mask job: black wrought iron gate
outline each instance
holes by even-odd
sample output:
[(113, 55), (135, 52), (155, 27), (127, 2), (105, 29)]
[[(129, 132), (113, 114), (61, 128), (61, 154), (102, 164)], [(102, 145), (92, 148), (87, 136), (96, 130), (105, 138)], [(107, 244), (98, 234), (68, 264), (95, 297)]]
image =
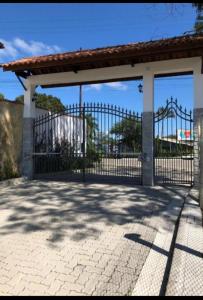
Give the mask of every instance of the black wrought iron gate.
[(167, 103), (165, 107), (160, 107), (154, 116), (154, 133), (155, 155), (155, 183), (162, 183), (185, 184), (193, 185), (193, 122), (192, 111), (187, 111), (187, 108), (183, 109), (181, 105), (178, 105), (177, 98), (175, 101), (172, 97)]
[(122, 109), (116, 106), (103, 104), (87, 103), (81, 107), (78, 105), (70, 105), (63, 111), (59, 113), (48, 113), (35, 119), (34, 124), (34, 170), (35, 178), (48, 178), (72, 180), (91, 181), (95, 182), (102, 181), (120, 183), (118, 182), (126, 183), (141, 184), (142, 180), (142, 172), (141, 163), (138, 158), (142, 150), (142, 120), (141, 116), (130, 111)]

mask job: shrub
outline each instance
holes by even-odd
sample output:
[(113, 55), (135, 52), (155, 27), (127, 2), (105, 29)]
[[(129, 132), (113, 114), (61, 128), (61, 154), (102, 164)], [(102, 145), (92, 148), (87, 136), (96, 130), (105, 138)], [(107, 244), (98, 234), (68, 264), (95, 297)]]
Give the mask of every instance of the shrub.
[(15, 171), (11, 161), (9, 158), (7, 159), (3, 162), (2, 166), (0, 166), (0, 180), (4, 180), (14, 178), (20, 177), (19, 176), (18, 172)]

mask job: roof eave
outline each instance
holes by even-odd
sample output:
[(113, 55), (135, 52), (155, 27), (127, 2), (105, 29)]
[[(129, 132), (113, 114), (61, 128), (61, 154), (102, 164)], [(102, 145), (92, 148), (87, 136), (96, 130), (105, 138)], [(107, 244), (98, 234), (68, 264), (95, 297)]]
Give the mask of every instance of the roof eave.
[[(152, 58), (152, 61), (156, 61), (158, 56), (158, 60), (163, 60), (168, 55), (169, 59), (180, 56), (180, 58), (195, 56), (203, 56), (203, 39), (199, 40), (189, 40), (185, 42), (181, 42), (180, 44), (175, 44), (170, 41), (174, 38), (168, 40), (164, 46), (155, 44), (148, 46), (148, 42), (146, 42), (147, 46), (143, 46), (139, 49), (133, 48), (118, 49), (117, 47), (104, 48), (97, 52), (97, 49), (93, 49), (88, 52), (83, 51), (80, 56), (70, 57), (69, 58), (66, 52), (66, 56), (62, 59), (53, 55), (49, 56), (49, 59), (46, 60), (46, 56), (38, 57), (31, 57), (26, 63), (26, 59), (21, 60), (5, 64), (2, 65), (4, 71), (11, 71), (15, 72), (20, 71), (33, 71), (33, 73), (38, 70), (43, 69), (43, 71), (50, 73), (48, 69), (58, 68), (62, 69), (62, 67), (66, 68), (70, 67), (70, 71), (78, 70), (88, 64), (94, 67), (98, 64), (105, 64), (109, 61), (116, 65), (116, 61), (125, 65), (125, 61), (132, 61), (132, 63), (139, 63), (143, 58), (143, 62), (148, 61)], [(109, 53), (107, 49), (111, 49), (111, 53)], [(34, 61), (38, 59), (38, 63)]]
[[(194, 56), (203, 56), (203, 47), (196, 49), (188, 49), (174, 50), (169, 52), (165, 51), (150, 53), (143, 53), (139, 55), (131, 55), (109, 56), (105, 57), (107, 58), (95, 59), (91, 59), (82, 61), (78, 60), (72, 61), (71, 63), (67, 61), (51, 63), (47, 64), (41, 64), (17, 66), (8, 66), (2, 65), (4, 71), (10, 71), (17, 72), (26, 71), (33, 72), (41, 69), (41, 70), (57, 68), (63, 67), (68, 68), (68, 72), (76, 72), (82, 70), (98, 68), (98, 64), (101, 67), (108, 67), (111, 63), (111, 66), (115, 66), (132, 64), (132, 65), (140, 63), (165, 60), (171, 59), (191, 57)], [(52, 72), (47, 72), (50, 73)]]

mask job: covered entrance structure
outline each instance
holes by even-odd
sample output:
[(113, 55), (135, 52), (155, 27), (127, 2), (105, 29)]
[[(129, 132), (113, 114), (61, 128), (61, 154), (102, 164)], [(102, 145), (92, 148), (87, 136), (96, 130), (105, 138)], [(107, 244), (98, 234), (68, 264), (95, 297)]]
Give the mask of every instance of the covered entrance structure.
[[(189, 35), (153, 41), (134, 43), (126, 45), (63, 53), (58, 54), (27, 58), (8, 63), (3, 65), (3, 70), (15, 72), (19, 79), (24, 80), (25, 92), (23, 144), (23, 175), (29, 178), (33, 178), (35, 165), (33, 157), (35, 157), (33, 129), (35, 116), (35, 103), (33, 100), (33, 95), (37, 86), (41, 86), (42, 88), (81, 85), (93, 83), (99, 83), (111, 81), (118, 81), (130, 79), (143, 79), (143, 104), (142, 127), (142, 185), (153, 185), (155, 174), (154, 147), (154, 78), (187, 74), (193, 74), (194, 82), (194, 157), (193, 161), (194, 173), (194, 183), (198, 185), (199, 177), (199, 127), (200, 117), (203, 112), (203, 35)], [(85, 131), (83, 127), (84, 136)]]

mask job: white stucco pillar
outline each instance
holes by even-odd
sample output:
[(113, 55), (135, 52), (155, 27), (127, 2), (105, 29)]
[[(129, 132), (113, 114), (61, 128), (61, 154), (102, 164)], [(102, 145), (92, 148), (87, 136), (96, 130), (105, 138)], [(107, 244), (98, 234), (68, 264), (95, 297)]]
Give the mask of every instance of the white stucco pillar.
[(153, 73), (149, 71), (144, 72), (143, 77), (143, 109), (142, 132), (142, 147), (143, 157), (142, 170), (143, 174), (142, 181), (143, 185), (147, 185), (152, 186), (154, 185), (154, 126), (153, 122), (154, 108), (154, 77)]
[(35, 101), (32, 101), (34, 93), (35, 93), (35, 85), (31, 85), (28, 80), (27, 82), (26, 80), (25, 85), (27, 89), (24, 93), (24, 108), (23, 117), (26, 118), (35, 118)]
[(200, 140), (201, 130), (203, 130), (203, 127), (202, 129), (200, 128), (202, 123), (200, 118), (203, 118), (203, 74), (201, 74), (201, 62), (200, 62), (194, 71), (194, 165), (193, 163), (194, 169), (194, 184), (195, 186), (199, 186), (200, 178)]
[(24, 94), (24, 102), (23, 123), (23, 143), (22, 164), (22, 176), (28, 179), (32, 179), (33, 177), (33, 158), (32, 153), (33, 155), (33, 123), (35, 116), (35, 103), (36, 102), (32, 101), (35, 90), (35, 85), (31, 85), (28, 80), (25, 80), (25, 85), (27, 89)]

